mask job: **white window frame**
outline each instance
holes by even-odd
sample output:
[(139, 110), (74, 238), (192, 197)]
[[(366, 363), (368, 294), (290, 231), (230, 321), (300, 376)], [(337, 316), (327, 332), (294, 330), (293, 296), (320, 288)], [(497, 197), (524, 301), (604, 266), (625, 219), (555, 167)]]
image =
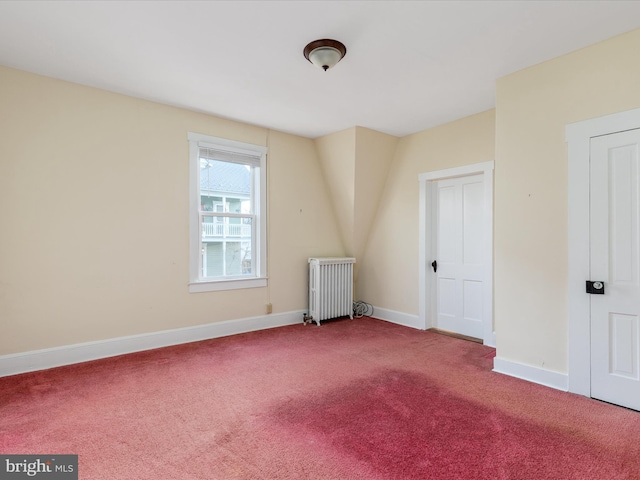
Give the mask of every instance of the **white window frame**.
[[(220, 138), (197, 133), (188, 132), (189, 150), (189, 187), (190, 191), (189, 214), (189, 256), (190, 274), (189, 289), (190, 293), (262, 287), (267, 287), (267, 271), (266, 198), (267, 172), (266, 165), (267, 147)], [(199, 150), (202, 146), (233, 153), (248, 154), (260, 158), (260, 165), (253, 168), (257, 179), (254, 185), (253, 201), (257, 204), (254, 207), (255, 221), (252, 254), (256, 256), (255, 261), (255, 272), (251, 277), (244, 276), (240, 278), (226, 277), (215, 279), (201, 277), (201, 242), (202, 238), (200, 220), (200, 176)]]

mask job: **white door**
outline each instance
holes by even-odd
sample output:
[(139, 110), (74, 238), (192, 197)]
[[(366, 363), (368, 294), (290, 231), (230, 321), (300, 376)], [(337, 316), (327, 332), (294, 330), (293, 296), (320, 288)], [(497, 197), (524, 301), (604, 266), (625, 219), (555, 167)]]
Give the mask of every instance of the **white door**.
[(435, 277), (435, 318), (436, 328), (481, 339), (483, 338), (483, 291), (484, 269), (483, 255), (484, 249), (484, 195), (483, 174), (464, 177), (448, 179), (438, 181), (433, 190), (436, 227), (434, 234), (435, 253), (434, 258), (437, 265), (432, 263)]
[(604, 294), (590, 294), (591, 310), (591, 397), (635, 409), (640, 411), (640, 283), (639, 192), (640, 176), (639, 161), (640, 129), (591, 138), (590, 181), (590, 280), (604, 282)]

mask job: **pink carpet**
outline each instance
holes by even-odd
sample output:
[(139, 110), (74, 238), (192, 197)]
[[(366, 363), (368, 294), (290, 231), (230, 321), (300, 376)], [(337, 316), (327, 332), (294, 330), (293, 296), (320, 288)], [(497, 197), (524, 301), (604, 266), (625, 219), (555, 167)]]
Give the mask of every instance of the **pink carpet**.
[(321, 327), (298, 325), (185, 345), (0, 379), (0, 453), (79, 454), (79, 478), (100, 480), (221, 479), (640, 479), (640, 413), (492, 373), (493, 349), (469, 342), (367, 318), (328, 322)]

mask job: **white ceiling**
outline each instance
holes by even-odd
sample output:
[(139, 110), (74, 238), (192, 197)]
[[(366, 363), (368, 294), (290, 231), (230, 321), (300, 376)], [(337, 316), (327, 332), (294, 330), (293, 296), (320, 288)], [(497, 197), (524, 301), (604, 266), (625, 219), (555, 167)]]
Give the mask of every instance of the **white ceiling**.
[[(110, 1), (0, 1), (0, 64), (15, 68), (313, 138), (357, 125), (402, 136), (494, 107), (496, 78), (639, 27), (640, 1), (564, 1)], [(307, 43), (318, 38), (335, 38), (347, 45), (347, 55), (337, 66), (325, 73), (308, 63), (301, 52)]]

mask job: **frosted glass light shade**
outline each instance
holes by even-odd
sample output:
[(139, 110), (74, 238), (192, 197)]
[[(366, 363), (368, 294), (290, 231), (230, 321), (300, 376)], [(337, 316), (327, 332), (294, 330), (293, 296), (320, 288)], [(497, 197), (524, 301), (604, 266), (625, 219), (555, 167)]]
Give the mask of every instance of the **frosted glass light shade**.
[(309, 60), (315, 65), (326, 70), (334, 66), (341, 60), (342, 56), (338, 50), (330, 47), (323, 47), (313, 50), (309, 55)]
[(335, 40), (325, 39), (321, 40), (317, 40), (308, 44), (304, 50), (304, 56), (313, 64), (326, 71), (336, 65), (346, 54), (346, 48), (342, 43)]

